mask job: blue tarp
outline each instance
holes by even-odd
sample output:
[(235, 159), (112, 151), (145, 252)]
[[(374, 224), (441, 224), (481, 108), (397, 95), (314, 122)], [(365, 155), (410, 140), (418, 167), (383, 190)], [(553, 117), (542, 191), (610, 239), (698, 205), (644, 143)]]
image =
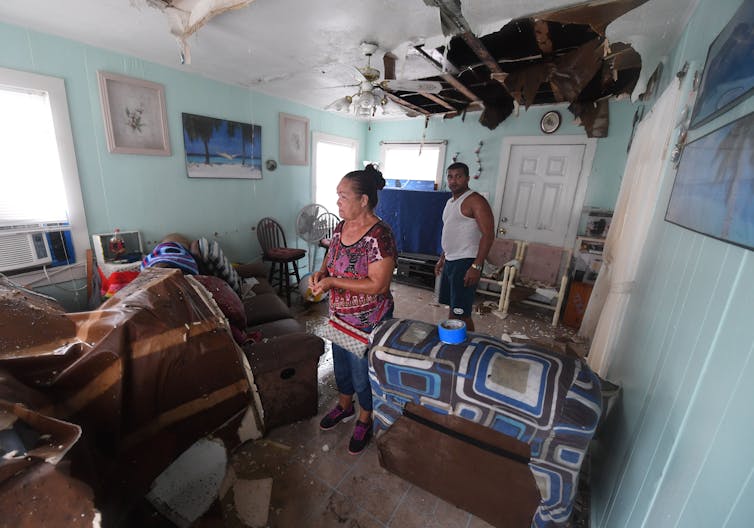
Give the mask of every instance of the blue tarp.
[(379, 192), (379, 201), (375, 213), (391, 226), (395, 236), (399, 253), (407, 253), (436, 256), (441, 254), (442, 212), (447, 201), (451, 196), (451, 192), (431, 191), (416, 191), (404, 189), (395, 189), (385, 188)]

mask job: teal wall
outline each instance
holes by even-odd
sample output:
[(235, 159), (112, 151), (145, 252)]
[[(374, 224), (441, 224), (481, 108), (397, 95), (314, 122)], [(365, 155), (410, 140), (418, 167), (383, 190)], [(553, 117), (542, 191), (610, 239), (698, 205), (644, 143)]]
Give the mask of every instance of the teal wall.
[[(663, 220), (675, 172), (666, 166), (658, 203), (628, 311), (606, 378), (623, 386), (623, 400), (608, 422), (593, 452), (592, 527), (656, 527), (750, 527), (754, 521), (754, 351), (754, 258), (753, 252), (694, 233)], [(691, 74), (703, 65), (708, 46), (740, 5), (741, 0), (701, 1), (672, 59), (669, 72), (677, 72), (686, 60), (693, 64)], [(754, 97), (689, 136), (690, 140), (754, 109)]]
[[(186, 174), (181, 119), (184, 112), (262, 125), (262, 159), (278, 158), (278, 112), (284, 112), (310, 118), (310, 131), (320, 131), (356, 139), (364, 146), (367, 129), (365, 124), (333, 114), (180, 71), (180, 67), (170, 68), (52, 36), (0, 23), (0, 66), (58, 77), (65, 79), (79, 172), (89, 233), (110, 232), (115, 228), (141, 231), (145, 243), (151, 248), (166, 233), (180, 232), (192, 237), (205, 236), (219, 240), (229, 257), (240, 262), (260, 255), (256, 236), (251, 230), (263, 216), (275, 216), (284, 226), (290, 244), (306, 245), (295, 236), (294, 222), (300, 208), (311, 201), (310, 166), (280, 166), (273, 172), (263, 170), (263, 180), (189, 179)], [(97, 78), (98, 70), (128, 75), (164, 84), (172, 155), (168, 157), (112, 154), (107, 151)]]
[[(512, 115), (492, 131), (479, 124), (479, 113), (468, 114), (464, 121), (460, 117), (444, 120), (431, 117), (425, 133), (423, 119), (418, 118), (406, 121), (377, 122), (372, 124), (367, 140), (365, 159), (380, 160), (380, 141), (419, 141), (424, 134), (425, 140), (447, 140), (445, 167), (451, 163), (454, 153), (461, 152), (457, 160), (469, 164), (471, 175), (475, 174), (477, 165), (474, 152), (480, 140), (484, 143), (480, 153), (483, 169), (480, 178), (471, 182), (470, 186), (476, 191), (489, 192), (489, 201), (494, 204), (499, 171), (500, 155), (504, 138), (510, 136), (542, 136), (539, 123), (543, 114), (550, 109), (557, 109), (561, 114), (563, 121), (555, 135), (580, 135), (586, 137), (582, 127), (574, 124), (573, 116), (564, 105), (531, 107), (527, 112), (522, 107), (518, 117)], [(584, 206), (612, 208), (615, 204), (627, 156), (627, 148), (631, 132), (631, 125), (636, 106), (628, 101), (612, 101), (610, 105), (610, 125), (607, 138), (598, 139), (592, 171), (588, 184)]]

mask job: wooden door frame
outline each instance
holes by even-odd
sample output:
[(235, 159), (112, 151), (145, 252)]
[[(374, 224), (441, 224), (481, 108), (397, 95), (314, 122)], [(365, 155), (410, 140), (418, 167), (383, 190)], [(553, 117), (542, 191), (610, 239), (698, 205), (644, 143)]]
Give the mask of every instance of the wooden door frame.
[(555, 136), (512, 136), (503, 138), (501, 145), (497, 184), (493, 211), (496, 233), (499, 226), (500, 214), (507, 177), (511, 151), (514, 146), (584, 145), (585, 149), (569, 220), (564, 247), (572, 247), (575, 243), (589, 177), (591, 174), (593, 162), (596, 150), (597, 140), (578, 135), (559, 135)]

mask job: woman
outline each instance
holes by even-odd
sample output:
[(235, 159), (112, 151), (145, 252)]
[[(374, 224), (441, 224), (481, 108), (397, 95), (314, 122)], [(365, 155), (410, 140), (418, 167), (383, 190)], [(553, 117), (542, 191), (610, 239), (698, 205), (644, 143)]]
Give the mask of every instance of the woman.
[[(393, 299), (389, 289), (397, 255), (396, 244), (390, 227), (374, 214), (378, 199), (377, 191), (385, 186), (383, 175), (370, 164), (364, 170), (347, 173), (337, 186), (339, 215), (343, 219), (335, 229), (330, 246), (321, 269), (310, 277), (309, 285), (315, 295), (329, 290), (330, 314), (359, 329), (369, 332), (381, 321), (392, 316)], [(368, 354), (360, 357), (333, 343), (334, 372), (339, 393), (338, 404), (320, 422), (321, 429), (328, 430), (355, 415), (353, 395), (357, 394), (360, 408), (353, 435), (349, 444), (349, 454), (359, 454), (371, 438), (372, 420), (372, 396), (368, 373)]]

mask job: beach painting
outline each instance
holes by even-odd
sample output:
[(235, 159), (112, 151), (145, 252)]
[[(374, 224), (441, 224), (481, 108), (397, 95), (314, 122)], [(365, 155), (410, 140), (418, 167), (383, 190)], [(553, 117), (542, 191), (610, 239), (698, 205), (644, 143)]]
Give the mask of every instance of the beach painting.
[(666, 220), (696, 232), (754, 250), (754, 159), (754, 113), (751, 113), (685, 145), (672, 190), (666, 214)]
[(182, 118), (187, 171), (188, 177), (196, 178), (262, 179), (261, 159), (261, 126), (198, 115), (183, 113)]

